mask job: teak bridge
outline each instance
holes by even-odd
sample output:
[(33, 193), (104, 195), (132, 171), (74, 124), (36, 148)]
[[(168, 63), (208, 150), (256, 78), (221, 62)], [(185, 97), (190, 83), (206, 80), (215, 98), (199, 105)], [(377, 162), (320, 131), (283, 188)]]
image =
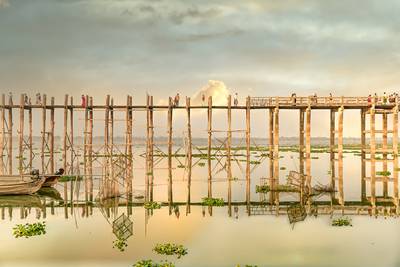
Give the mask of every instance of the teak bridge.
[[(232, 130), (232, 110), (244, 110), (246, 117), (245, 138), (246, 142), (246, 202), (250, 203), (251, 120), (251, 111), (258, 109), (268, 110), (267, 120), (270, 129), (266, 135), (269, 141), (269, 154), (270, 162), (268, 178), (271, 188), (276, 187), (279, 182), (279, 110), (290, 109), (298, 112), (299, 124), (299, 145), (300, 173), (304, 174), (306, 187), (311, 188), (311, 110), (330, 110), (330, 143), (329, 148), (331, 163), (331, 181), (339, 193), (338, 202), (344, 205), (343, 184), (343, 118), (345, 109), (360, 109), (361, 123), (360, 135), (361, 139), (361, 175), (362, 199), (369, 201), (373, 207), (377, 201), (392, 202), (397, 208), (399, 203), (398, 178), (398, 99), (391, 99), (385, 103), (379, 99), (362, 97), (247, 97), (244, 105), (231, 105), (232, 99), (228, 96), (226, 105), (214, 105), (211, 95), (203, 105), (191, 105), (191, 99), (187, 97), (184, 104), (179, 106), (174, 105), (170, 97), (168, 105), (153, 105), (153, 96), (147, 96), (146, 105), (133, 105), (132, 96), (127, 96), (126, 105), (116, 105), (110, 95), (105, 96), (105, 105), (94, 105), (92, 97), (86, 95), (84, 106), (75, 104), (72, 97), (65, 95), (64, 104), (56, 104), (53, 96), (49, 102), (44, 94), (40, 104), (26, 103), (26, 96), (21, 94), (19, 103), (13, 101), (12, 97), (2, 94), (0, 106), (0, 175), (11, 175), (15, 169), (20, 175), (29, 172), (34, 166), (33, 135), (33, 127), (41, 127), (40, 161), (40, 171), (44, 174), (51, 174), (55, 172), (55, 110), (62, 110), (64, 115), (62, 125), (63, 129), (62, 142), (62, 165), (68, 175), (78, 175), (79, 168), (78, 157), (83, 155), (83, 175), (89, 199), (93, 199), (93, 190), (94, 162), (101, 163), (102, 173), (101, 183), (111, 189), (103, 191), (105, 198), (119, 190), (115, 180), (123, 179), (126, 192), (132, 192), (133, 166), (133, 120), (135, 112), (144, 111), (147, 115), (145, 191), (145, 200), (153, 200), (154, 136), (153, 114), (157, 111), (166, 111), (168, 139), (167, 145), (168, 173), (168, 201), (172, 203), (173, 119), (173, 110), (186, 109), (186, 134), (187, 186), (190, 192), (192, 165), (192, 146), (191, 111), (195, 109), (207, 110), (207, 132), (208, 196), (212, 197), (212, 183), (213, 177), (211, 165), (213, 129), (213, 109), (226, 110), (227, 118), (226, 141), (226, 172), (229, 185), (228, 202), (231, 198), (232, 162), (232, 135), (236, 130)], [(103, 137), (105, 142), (97, 150), (93, 143), (93, 132), (94, 111), (104, 112), (100, 119), (104, 121)], [(114, 144), (114, 116), (116, 112), (124, 112), (125, 142), (121, 147)], [(78, 145), (74, 143), (74, 119), (77, 112), (84, 113), (83, 148), (78, 152)], [(389, 175), (377, 175), (377, 165), (382, 162), (382, 171), (388, 173), (388, 167), (392, 168)], [(383, 183), (383, 196), (376, 196), (376, 183)], [(41, 122), (33, 122), (33, 111), (41, 113)], [(378, 129), (375, 122), (378, 115), (382, 117), (382, 128)], [(19, 125), (13, 125), (14, 114), (18, 114)], [(13, 143), (18, 143), (18, 149), (14, 151)], [(387, 190), (392, 182), (393, 193)], [(388, 126), (388, 117), (393, 123), (392, 127)], [(13, 142), (15, 132), (18, 140)], [(389, 134), (392, 142), (388, 144)], [(376, 156), (381, 153), (382, 158)], [(190, 202), (190, 193), (187, 200)], [(382, 140), (380, 145), (377, 140)]]

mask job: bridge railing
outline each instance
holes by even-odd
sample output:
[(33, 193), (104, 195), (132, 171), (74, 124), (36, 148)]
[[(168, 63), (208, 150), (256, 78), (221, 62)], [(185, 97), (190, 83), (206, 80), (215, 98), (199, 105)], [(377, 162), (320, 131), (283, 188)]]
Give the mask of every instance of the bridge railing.
[(319, 97), (310, 96), (306, 97), (250, 97), (250, 106), (258, 106), (262, 107), (267, 106), (281, 106), (302, 105), (323, 106), (336, 105), (368, 105), (368, 98), (366, 97)]

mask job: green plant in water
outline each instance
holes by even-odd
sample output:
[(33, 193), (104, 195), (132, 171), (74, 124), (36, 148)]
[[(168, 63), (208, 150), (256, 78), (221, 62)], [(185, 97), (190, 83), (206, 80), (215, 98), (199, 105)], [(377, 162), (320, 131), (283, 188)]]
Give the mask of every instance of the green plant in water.
[(83, 177), (81, 176), (68, 175), (64, 175), (64, 176), (59, 177), (58, 181), (61, 182), (77, 181), (79, 181), (83, 180)]
[(200, 167), (204, 167), (205, 165), (205, 163), (203, 162), (199, 162), (198, 165)]
[(126, 250), (125, 249), (128, 245), (126, 240), (120, 239), (118, 239), (113, 241), (113, 248), (116, 248), (122, 252)]
[(389, 171), (378, 171), (377, 170), (376, 175), (381, 176), (383, 176), (387, 177), (391, 175), (391, 172)]
[[(257, 165), (261, 163), (262, 162), (253, 160), (249, 162), (251, 163), (249, 164)], [(246, 161), (245, 159), (244, 161)]]
[(205, 206), (224, 206), (225, 203), (224, 202), (223, 198), (216, 198), (208, 197), (204, 197), (202, 200), (202, 205)]
[(183, 245), (179, 245), (171, 243), (166, 243), (164, 244), (157, 244), (153, 249), (157, 254), (170, 256), (173, 255), (177, 256), (178, 259), (187, 254), (188, 253), (186, 248), (183, 247)]
[(332, 226), (336, 226), (340, 227), (345, 226), (352, 226), (352, 220), (350, 218), (346, 217), (339, 217), (341, 218), (337, 218), (333, 220), (332, 221)]
[(176, 266), (172, 263), (171, 262), (163, 261), (160, 263), (156, 263), (151, 260), (142, 260), (137, 262), (132, 266), (135, 267), (174, 267)]
[(24, 237), (26, 238), (39, 235), (46, 234), (46, 226), (45, 222), (37, 222), (39, 223), (35, 223), (29, 224), (31, 223), (22, 224), (18, 224), (14, 227), (13, 228), (13, 234), (15, 238)]
[(286, 167), (280, 167), (280, 170), (286, 170)]
[(271, 191), (282, 192), (297, 192), (298, 190), (297, 188), (291, 185), (278, 185), (272, 190), (270, 186), (268, 185), (256, 185), (256, 193), (266, 193)]
[(185, 168), (185, 166), (181, 164), (176, 167), (178, 168)]
[(160, 209), (161, 208), (161, 204), (158, 203), (153, 201), (149, 201), (151, 202), (145, 202), (144, 204), (144, 208), (150, 210), (156, 209)]

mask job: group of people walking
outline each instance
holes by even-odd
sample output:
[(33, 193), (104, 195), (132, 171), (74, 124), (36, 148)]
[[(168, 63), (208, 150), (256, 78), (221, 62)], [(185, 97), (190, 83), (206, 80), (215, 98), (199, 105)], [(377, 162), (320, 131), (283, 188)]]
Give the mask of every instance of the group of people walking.
[(385, 91), (384, 93), (381, 97), (377, 95), (377, 93), (376, 92), (373, 96), (370, 94), (367, 99), (368, 105), (370, 106), (373, 104), (371, 103), (379, 104), (383, 104), (385, 105), (391, 103), (395, 103), (397, 98), (398, 100), (399, 98), (399, 97), (398, 93), (392, 93), (388, 95), (387, 95)]

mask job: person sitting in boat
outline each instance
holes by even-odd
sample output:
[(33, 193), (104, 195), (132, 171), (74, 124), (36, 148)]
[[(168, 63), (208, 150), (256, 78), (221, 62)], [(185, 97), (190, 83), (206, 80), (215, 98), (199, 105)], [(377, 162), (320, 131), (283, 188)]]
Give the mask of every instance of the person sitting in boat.
[(57, 170), (55, 174), (55, 175), (60, 176), (64, 174), (64, 169), (63, 168), (59, 168), (58, 172)]

